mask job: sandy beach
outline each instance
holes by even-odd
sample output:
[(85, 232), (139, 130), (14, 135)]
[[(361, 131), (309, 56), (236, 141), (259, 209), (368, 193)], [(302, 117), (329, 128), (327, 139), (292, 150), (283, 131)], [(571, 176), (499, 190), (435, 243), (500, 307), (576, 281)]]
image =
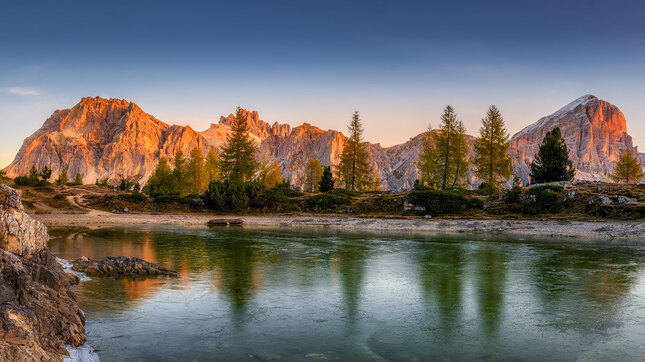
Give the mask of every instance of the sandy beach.
[[(397, 231), (412, 232), (487, 234), (566, 238), (575, 238), (581, 241), (590, 240), (606, 240), (645, 241), (645, 223), (624, 221), (601, 221), (511, 220), (428, 219), (399, 219), (321, 216), (270, 215), (268, 216), (231, 216), (231, 218), (243, 219), (246, 227), (316, 227), (351, 230)], [(117, 214), (93, 210), (84, 214), (38, 214), (32, 215), (49, 227), (75, 226), (94, 227), (124, 225), (161, 225), (202, 226), (212, 219), (226, 217), (221, 215), (193, 214)]]

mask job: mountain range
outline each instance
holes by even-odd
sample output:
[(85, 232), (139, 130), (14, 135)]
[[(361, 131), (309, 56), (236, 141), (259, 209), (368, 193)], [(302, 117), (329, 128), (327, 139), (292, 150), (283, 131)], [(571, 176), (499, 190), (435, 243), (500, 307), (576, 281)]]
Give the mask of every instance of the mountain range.
[[(186, 155), (196, 146), (206, 153), (210, 148), (219, 151), (224, 144), (234, 115), (223, 116), (206, 130), (199, 133), (189, 126), (168, 125), (147, 113), (134, 103), (124, 100), (86, 97), (71, 109), (57, 110), (45, 122), (42, 127), (25, 140), (14, 160), (5, 170), (10, 177), (27, 174), (34, 164), (39, 170), (46, 166), (52, 168), (54, 179), (64, 167), (70, 175), (81, 174), (86, 183), (99, 179), (108, 178), (114, 183), (124, 176), (145, 183), (161, 156), (172, 160), (176, 151), (181, 150)], [(530, 164), (545, 133), (555, 127), (560, 127), (567, 144), (576, 172), (576, 179), (607, 181), (620, 154), (626, 147), (638, 152), (626, 130), (626, 120), (619, 108), (590, 94), (577, 99), (556, 112), (539, 120), (512, 136), (510, 151), (514, 173), (527, 182)], [(347, 138), (337, 130), (324, 130), (307, 123), (292, 128), (289, 124), (268, 123), (260, 119), (257, 111), (245, 111), (251, 135), (257, 143), (257, 158), (261, 160), (277, 160), (284, 177), (294, 185), (300, 185), (303, 181), (305, 165), (310, 157), (316, 158), (324, 165), (337, 165)], [(372, 164), (381, 180), (381, 188), (394, 190), (411, 188), (417, 176), (416, 160), (426, 133), (424, 132), (399, 145), (386, 147), (366, 142)], [(467, 136), (471, 157), (475, 137)], [(478, 182), (471, 173), (469, 178), (473, 186)]]

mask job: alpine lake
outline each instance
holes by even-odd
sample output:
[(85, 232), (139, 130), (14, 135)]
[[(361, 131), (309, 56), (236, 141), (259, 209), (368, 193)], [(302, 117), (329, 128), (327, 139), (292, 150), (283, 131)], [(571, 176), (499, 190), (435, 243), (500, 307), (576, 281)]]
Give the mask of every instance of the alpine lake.
[(642, 361), (645, 357), (645, 247), (634, 243), (596, 243), (567, 240), (525, 240), (509, 237), (426, 234), (312, 229), (201, 228), (170, 226), (125, 226), (89, 230), (53, 229), (49, 247), (57, 257), (72, 260), (78, 257), (136, 256), (180, 272), (178, 278), (93, 277), (74, 288), (85, 315), (87, 342), (103, 361), (549, 361)]

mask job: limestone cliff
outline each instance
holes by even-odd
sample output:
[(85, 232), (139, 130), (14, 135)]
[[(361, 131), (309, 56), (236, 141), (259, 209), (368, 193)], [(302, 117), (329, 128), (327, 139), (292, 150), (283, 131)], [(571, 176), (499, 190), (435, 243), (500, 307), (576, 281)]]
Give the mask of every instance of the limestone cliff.
[(632, 145), (632, 137), (627, 133), (625, 117), (617, 107), (592, 95), (586, 95), (577, 99), (556, 112), (539, 120), (520, 131), (512, 137), (510, 153), (512, 157), (514, 173), (522, 178), (524, 182), (528, 182), (531, 164), (545, 134), (554, 128), (559, 127), (569, 150), (569, 155), (576, 170), (575, 179), (587, 180), (610, 181), (610, 176), (621, 152), (628, 147), (638, 155), (638, 149)]
[(23, 211), (20, 192), (4, 185), (0, 184), (0, 260), (0, 361), (61, 361), (68, 353), (64, 345), (79, 346), (85, 342), (84, 327), (85, 319), (70, 289), (71, 284), (78, 282), (78, 278), (64, 272), (52, 254), (48, 251), (46, 243), (48, 239), (46, 228)]

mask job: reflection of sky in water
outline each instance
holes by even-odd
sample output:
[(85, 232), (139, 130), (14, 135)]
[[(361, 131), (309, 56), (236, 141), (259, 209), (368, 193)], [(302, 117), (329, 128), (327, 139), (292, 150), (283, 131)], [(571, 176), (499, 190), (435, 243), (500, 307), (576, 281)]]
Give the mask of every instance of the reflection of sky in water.
[(319, 358), (364, 360), (457, 359), (567, 360), (584, 359), (640, 360), (645, 343), (645, 310), (641, 307), (645, 292), (641, 263), (645, 258), (645, 247), (546, 243), (486, 242), (400, 234), (343, 233), (328, 231), (221, 229), (190, 229), (170, 227), (100, 229), (50, 241), (50, 247), (57, 256), (70, 259), (80, 256), (132, 255), (181, 271), (179, 279), (130, 279), (96, 278), (77, 287), (81, 306), (86, 311), (88, 343), (98, 350), (102, 360), (141, 359), (252, 359), (302, 360)]

